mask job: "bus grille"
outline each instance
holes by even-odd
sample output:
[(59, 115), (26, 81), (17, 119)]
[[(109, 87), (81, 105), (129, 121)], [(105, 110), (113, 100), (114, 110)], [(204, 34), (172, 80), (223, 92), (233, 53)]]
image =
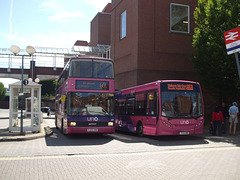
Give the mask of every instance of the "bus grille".
[(104, 127), (108, 126), (108, 122), (77, 122), (76, 126), (79, 127)]

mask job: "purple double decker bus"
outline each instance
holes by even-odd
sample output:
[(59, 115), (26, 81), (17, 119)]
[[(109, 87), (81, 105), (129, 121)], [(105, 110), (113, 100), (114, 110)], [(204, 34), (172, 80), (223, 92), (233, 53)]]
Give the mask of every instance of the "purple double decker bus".
[(56, 92), (55, 109), (56, 107), (55, 120), (56, 128), (61, 130), (64, 134), (81, 133), (85, 134), (100, 133), (115, 133), (114, 101), (114, 94), (115, 90), (113, 61), (109, 59), (93, 57), (72, 57), (64, 68), (58, 80), (58, 87)]

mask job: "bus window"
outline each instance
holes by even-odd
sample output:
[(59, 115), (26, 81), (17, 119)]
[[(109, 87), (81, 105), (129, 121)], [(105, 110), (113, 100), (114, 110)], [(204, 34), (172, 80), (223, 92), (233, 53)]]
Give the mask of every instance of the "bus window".
[(119, 100), (118, 103), (117, 101), (118, 107), (117, 111), (119, 115), (125, 115), (125, 101), (126, 101), (124, 98), (123, 100)]
[(72, 77), (76, 77), (91, 78), (92, 76), (92, 59), (82, 59), (80, 60), (72, 60), (71, 65), (70, 76)]
[(146, 93), (144, 92), (145, 93), (140, 93), (136, 94), (135, 108), (134, 109), (135, 115), (146, 115), (146, 104), (145, 106), (146, 102)]
[(135, 98), (129, 98), (126, 102), (126, 114), (129, 115), (134, 115), (134, 104)]
[(94, 60), (93, 63), (93, 77), (96, 78), (100, 78), (104, 79), (109, 78), (113, 78), (113, 63), (111, 62), (102, 61), (98, 60)]

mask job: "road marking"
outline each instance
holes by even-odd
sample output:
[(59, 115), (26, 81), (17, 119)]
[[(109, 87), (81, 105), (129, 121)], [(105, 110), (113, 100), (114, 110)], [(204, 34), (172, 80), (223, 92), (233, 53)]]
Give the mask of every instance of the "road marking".
[(89, 154), (85, 153), (79, 154), (67, 154), (47, 155), (32, 156), (26, 157), (22, 156), (10, 157), (0, 157), (0, 161), (10, 161), (29, 160), (33, 160), (40, 159), (38, 160), (45, 159), (57, 159), (72, 158), (76, 158), (80, 157), (82, 158), (97, 157), (101, 157), (120, 156), (136, 156), (144, 154), (145, 155), (161, 154), (166, 153), (186, 152), (193, 152), (202, 151), (200, 152), (207, 151), (213, 151), (236, 150), (240, 150), (240, 147), (233, 147), (227, 146), (223, 146), (221, 147), (215, 147), (201, 148), (197, 148), (177, 149), (167, 149), (155, 151), (146, 151), (132, 152), (118, 153), (120, 152), (115, 153), (97, 154), (98, 153)]

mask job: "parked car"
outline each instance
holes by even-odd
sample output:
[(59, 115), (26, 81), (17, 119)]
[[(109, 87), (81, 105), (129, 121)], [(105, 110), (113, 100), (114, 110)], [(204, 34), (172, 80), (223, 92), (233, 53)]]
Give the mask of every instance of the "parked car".
[(48, 113), (48, 109), (50, 109), (50, 107), (41, 107), (41, 111), (44, 113)]

